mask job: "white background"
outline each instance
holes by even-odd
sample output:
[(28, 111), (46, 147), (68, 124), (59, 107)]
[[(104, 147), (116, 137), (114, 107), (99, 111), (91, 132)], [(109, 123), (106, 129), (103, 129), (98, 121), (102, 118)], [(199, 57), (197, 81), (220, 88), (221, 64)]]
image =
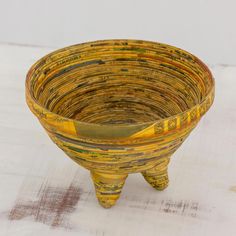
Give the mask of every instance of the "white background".
[(163, 42), (177, 46), (187, 50), (198, 56), (209, 64), (236, 64), (235, 54), (236, 52), (236, 0), (115, 0), (68, 0), (64, 1), (56, 0), (0, 0), (0, 42), (9, 43), (15, 43), (35, 45), (57, 48), (86, 41), (109, 38), (133, 38), (150, 40)]

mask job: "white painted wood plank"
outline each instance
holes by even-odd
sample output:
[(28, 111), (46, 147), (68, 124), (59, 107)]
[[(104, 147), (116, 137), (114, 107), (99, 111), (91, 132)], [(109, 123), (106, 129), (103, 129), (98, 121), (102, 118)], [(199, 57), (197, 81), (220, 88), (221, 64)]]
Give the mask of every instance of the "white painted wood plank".
[(139, 174), (130, 175), (124, 187), (120, 201), (111, 209), (103, 209), (97, 203), (92, 183), (88, 172), (75, 164), (51, 142), (35, 118), (29, 111), (25, 103), (24, 92), (24, 85), (25, 75), (31, 63), (51, 50), (44, 48), (37, 48), (0, 45), (0, 191), (0, 235), (36, 235), (148, 235), (176, 236), (223, 235), (232, 236), (236, 235), (236, 131), (236, 102), (235, 81), (236, 67), (218, 66), (211, 67), (216, 79), (216, 97), (214, 105), (180, 149), (174, 155), (169, 168), (170, 180), (170, 186), (164, 192), (158, 192), (148, 186)]

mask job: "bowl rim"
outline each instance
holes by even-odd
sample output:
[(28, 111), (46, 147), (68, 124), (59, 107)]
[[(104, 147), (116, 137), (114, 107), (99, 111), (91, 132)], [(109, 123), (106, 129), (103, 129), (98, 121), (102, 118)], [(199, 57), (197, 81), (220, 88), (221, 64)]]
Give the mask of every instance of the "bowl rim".
[[(213, 102), (214, 97), (215, 85), (215, 81), (210, 70), (206, 64), (200, 59), (196, 56), (189, 52), (178, 47), (167, 44), (154, 41), (138, 39), (124, 38), (117, 38), (113, 39), (107, 39), (91, 41), (88, 41), (81, 43), (70, 45), (53, 51), (49, 53), (42, 57), (33, 64), (28, 71), (26, 77), (25, 84), (26, 100), (29, 107), (31, 108), (30, 104), (33, 104), (37, 111), (38, 116), (41, 113), (48, 115), (54, 119), (71, 123), (76, 124), (81, 126), (110, 128), (112, 127), (117, 128), (144, 127), (142, 126), (148, 127), (151, 125), (163, 123), (163, 122), (184, 116), (194, 110), (203, 105), (210, 96), (212, 98), (211, 103), (204, 113), (207, 111)], [(37, 67), (41, 62), (50, 57), (57, 54), (72, 48), (75, 47), (83, 46), (91, 44), (95, 44), (109, 42), (122, 42), (122, 41), (126, 42), (147, 43), (151, 45), (159, 45), (172, 48), (176, 50), (180, 50), (181, 52), (185, 53), (193, 58), (207, 73), (209, 78), (212, 82), (212, 87), (205, 96), (200, 103), (198, 103), (192, 107), (177, 114), (156, 120), (149, 121), (145, 122), (140, 122), (132, 124), (111, 124), (113, 125), (105, 124), (99, 124), (72, 119), (58, 114), (51, 111), (39, 104), (32, 94), (32, 90), (30, 89), (30, 85), (32, 74), (36, 71)], [(35, 113), (35, 111), (32, 112)]]

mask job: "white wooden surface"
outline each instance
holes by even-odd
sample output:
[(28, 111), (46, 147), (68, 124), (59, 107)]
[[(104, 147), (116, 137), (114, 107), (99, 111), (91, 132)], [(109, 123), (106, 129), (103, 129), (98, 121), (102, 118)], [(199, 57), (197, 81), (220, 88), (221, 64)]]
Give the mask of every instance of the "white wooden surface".
[(219, 235), (236, 236), (236, 86), (236, 67), (224, 66), (211, 66), (216, 82), (216, 97), (214, 105), (188, 139), (174, 155), (169, 168), (170, 186), (164, 192), (157, 192), (148, 185), (139, 174), (130, 175), (124, 187), (120, 201), (111, 209), (103, 209), (98, 205), (88, 171), (84, 170), (73, 162), (51, 142), (37, 120), (29, 111), (25, 103), (24, 92), (25, 75), (30, 65), (36, 60), (52, 49), (45, 48), (22, 47), (2, 44), (0, 48), (0, 209), (0, 236), (16, 235), (20, 236), (31, 235), (84, 235), (133, 235), (190, 236)]

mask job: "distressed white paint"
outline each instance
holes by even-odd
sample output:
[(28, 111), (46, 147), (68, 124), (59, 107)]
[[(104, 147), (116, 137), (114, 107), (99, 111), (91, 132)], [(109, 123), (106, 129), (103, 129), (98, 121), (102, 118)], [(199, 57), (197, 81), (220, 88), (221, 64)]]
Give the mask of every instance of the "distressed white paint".
[[(174, 155), (169, 168), (170, 180), (170, 186), (164, 192), (158, 192), (151, 188), (139, 174), (130, 175), (124, 187), (120, 201), (112, 209), (103, 209), (97, 203), (92, 183), (88, 172), (77, 165), (68, 158), (49, 139), (34, 116), (30, 113), (25, 103), (24, 92), (24, 85), (25, 75), (29, 67), (34, 61), (51, 50), (44, 48), (36, 48), (0, 45), (0, 184), (0, 236), (15, 236), (32, 235), (36, 236), (63, 235), (104, 235), (111, 236), (129, 235), (196, 236), (212, 235), (217, 236), (225, 235), (230, 236), (236, 236), (236, 133), (236, 104), (235, 81), (236, 67), (224, 66), (211, 66), (212, 70), (216, 79), (216, 97), (214, 105), (180, 149)], [(68, 215), (70, 222), (74, 227), (70, 230), (58, 227), (54, 228), (39, 222), (35, 222), (32, 217), (10, 221), (7, 216), (18, 198), (33, 200), (37, 199), (37, 193), (42, 183), (47, 181), (54, 186), (68, 186), (75, 177), (81, 191), (80, 198), (74, 212)], [(190, 204), (184, 208), (170, 205), (171, 212), (164, 212), (168, 207), (168, 203), (181, 203)]]

